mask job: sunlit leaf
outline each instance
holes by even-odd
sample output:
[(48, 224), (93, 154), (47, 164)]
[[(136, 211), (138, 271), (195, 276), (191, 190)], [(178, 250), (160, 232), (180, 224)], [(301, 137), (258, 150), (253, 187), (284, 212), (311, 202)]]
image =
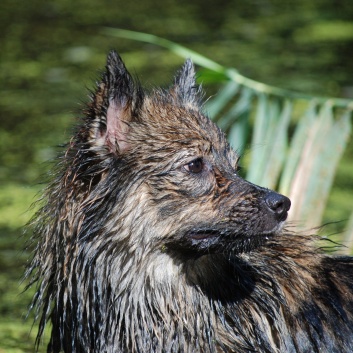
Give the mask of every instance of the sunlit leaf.
[(244, 87), (241, 91), (240, 96), (236, 103), (232, 105), (232, 107), (221, 116), (217, 121), (218, 126), (226, 132), (232, 124), (234, 122), (243, 114), (251, 109), (251, 102), (253, 95), (252, 91)]
[(310, 187), (312, 176), (318, 172), (314, 170), (315, 159), (322, 152), (323, 144), (323, 136), (326, 136), (332, 124), (332, 106), (326, 104), (321, 109), (321, 110), (314, 120), (310, 127), (308, 127), (308, 135), (305, 141), (298, 165), (292, 183), (290, 193), (290, 197), (292, 201), (292, 205), (289, 219), (303, 222), (302, 214), (304, 214), (306, 219), (309, 217), (303, 212), (308, 212), (306, 200), (313, 197), (313, 191)]
[(253, 130), (251, 146), (251, 158), (250, 163), (247, 174), (247, 179), (254, 183), (260, 179), (262, 172), (260, 168), (262, 165), (264, 157), (263, 142), (264, 144), (267, 127), (268, 100), (267, 96), (264, 94), (259, 94), (257, 102), (256, 113), (254, 125)]
[(292, 108), (292, 103), (288, 100), (284, 102), (284, 105), (278, 119), (272, 119), (276, 122), (274, 126), (270, 126), (269, 129), (271, 131), (270, 136), (268, 139), (267, 148), (267, 153), (266, 157), (265, 168), (261, 182), (261, 185), (265, 186), (272, 189), (276, 188), (277, 184), (287, 152), (288, 138), (288, 129), (291, 116)]
[[(351, 128), (350, 123), (350, 113), (346, 112), (336, 120), (332, 120), (332, 116), (330, 113), (322, 117), (323, 125), (327, 124), (327, 128), (319, 131), (318, 136), (316, 152), (314, 160), (311, 166), (311, 172), (308, 179), (308, 192), (304, 194), (302, 206), (300, 210), (300, 219), (308, 219), (305, 226), (313, 227), (320, 223), (337, 168), (338, 163), (341, 157), (349, 137)], [(310, 217), (306, 216), (310, 213)]]
[(113, 28), (107, 28), (102, 29), (104, 33), (114, 36), (129, 39), (136, 40), (153, 44), (163, 47), (186, 59), (188, 58), (192, 59), (194, 63), (204, 67), (221, 73), (225, 73), (226, 69), (222, 66), (206, 57), (194, 51), (183, 46), (163, 38), (150, 34), (141, 32), (137, 32), (123, 29)]
[(300, 118), (298, 123), (295, 129), (294, 134), (290, 142), (289, 150), (287, 153), (279, 186), (279, 191), (285, 195), (289, 195), (291, 183), (297, 168), (304, 145), (307, 138), (310, 130), (310, 126), (312, 125), (316, 115), (316, 109), (317, 103), (314, 101), (310, 101), (308, 109), (304, 115)]
[(217, 115), (221, 112), (230, 101), (231, 99), (235, 97), (239, 90), (239, 86), (240, 85), (235, 82), (231, 81), (229, 81), (216, 95), (208, 100), (205, 104), (205, 109), (209, 115), (212, 119), (215, 119)]
[(249, 111), (245, 111), (241, 116), (239, 116), (235, 123), (231, 126), (228, 136), (227, 136), (230, 143), (233, 148), (237, 151), (239, 155), (242, 155), (245, 148), (247, 144), (249, 133), (250, 135), (249, 113)]

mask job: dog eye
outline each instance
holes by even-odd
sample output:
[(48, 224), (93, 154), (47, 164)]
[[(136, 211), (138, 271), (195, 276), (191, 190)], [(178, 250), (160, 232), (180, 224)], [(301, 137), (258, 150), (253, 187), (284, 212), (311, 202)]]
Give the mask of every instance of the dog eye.
[(203, 158), (198, 158), (185, 165), (184, 167), (187, 171), (192, 173), (197, 174), (202, 172), (204, 168), (204, 163), (202, 159)]

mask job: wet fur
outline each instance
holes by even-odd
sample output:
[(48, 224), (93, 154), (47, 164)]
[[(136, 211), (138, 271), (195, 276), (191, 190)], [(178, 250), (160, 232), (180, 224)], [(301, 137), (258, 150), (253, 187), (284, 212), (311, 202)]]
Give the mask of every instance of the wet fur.
[[(34, 240), (37, 246), (33, 260), (27, 271), (27, 279), (38, 286), (32, 305), (39, 317), (38, 342), (48, 321), (53, 325), (48, 352), (238, 352), (353, 352), (353, 259), (324, 255), (315, 245), (315, 238), (282, 230), (284, 220), (275, 218), (264, 203), (269, 191), (246, 182), (237, 175), (237, 156), (229, 146), (223, 134), (203, 113), (200, 88), (195, 84), (193, 64), (188, 60), (179, 72), (169, 90), (158, 89), (148, 94), (131, 78), (119, 56), (112, 51), (108, 58), (106, 70), (84, 113), (84, 117), (60, 161), (57, 176), (47, 190), (44, 206), (35, 217)], [(196, 158), (202, 158), (202, 173), (189, 173), (186, 166)]]

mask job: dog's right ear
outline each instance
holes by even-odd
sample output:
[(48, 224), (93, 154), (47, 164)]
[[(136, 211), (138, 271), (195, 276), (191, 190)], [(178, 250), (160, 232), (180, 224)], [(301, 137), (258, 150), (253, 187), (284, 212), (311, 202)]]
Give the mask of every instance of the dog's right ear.
[(106, 69), (102, 76), (102, 80), (98, 85), (96, 92), (92, 95), (87, 114), (86, 134), (84, 134), (89, 145), (92, 150), (101, 150), (102, 148), (113, 154), (117, 155), (123, 153), (129, 149), (129, 125), (132, 119), (134, 107), (138, 106), (137, 100), (141, 99), (141, 90), (135, 86), (133, 79), (127, 70), (121, 58), (115, 51), (111, 51), (107, 58)]
[(195, 68), (193, 63), (191, 59), (187, 59), (181, 68), (177, 73), (174, 80), (174, 84), (171, 89), (170, 92), (175, 101), (189, 107), (198, 109), (200, 107), (201, 103), (200, 103), (203, 95), (201, 86), (196, 83)]

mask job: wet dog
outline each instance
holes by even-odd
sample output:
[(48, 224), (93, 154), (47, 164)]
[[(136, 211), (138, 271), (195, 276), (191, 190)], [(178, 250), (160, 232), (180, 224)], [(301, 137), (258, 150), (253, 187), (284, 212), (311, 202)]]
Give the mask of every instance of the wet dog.
[(26, 276), (39, 286), (33, 302), (39, 316), (39, 341), (48, 320), (52, 326), (48, 352), (220, 352), (353, 352), (353, 259), (327, 256), (316, 248), (313, 237), (290, 233), (283, 228), (290, 206), (289, 198), (243, 180), (237, 173), (238, 156), (230, 147), (224, 135), (202, 110), (202, 91), (196, 83), (193, 64), (188, 60), (177, 74), (170, 89), (157, 89), (147, 93), (131, 77), (118, 54), (110, 52), (105, 71), (84, 112), (84, 116), (59, 163), (57, 176), (47, 190), (44, 207), (36, 215), (34, 238), (38, 245)]

